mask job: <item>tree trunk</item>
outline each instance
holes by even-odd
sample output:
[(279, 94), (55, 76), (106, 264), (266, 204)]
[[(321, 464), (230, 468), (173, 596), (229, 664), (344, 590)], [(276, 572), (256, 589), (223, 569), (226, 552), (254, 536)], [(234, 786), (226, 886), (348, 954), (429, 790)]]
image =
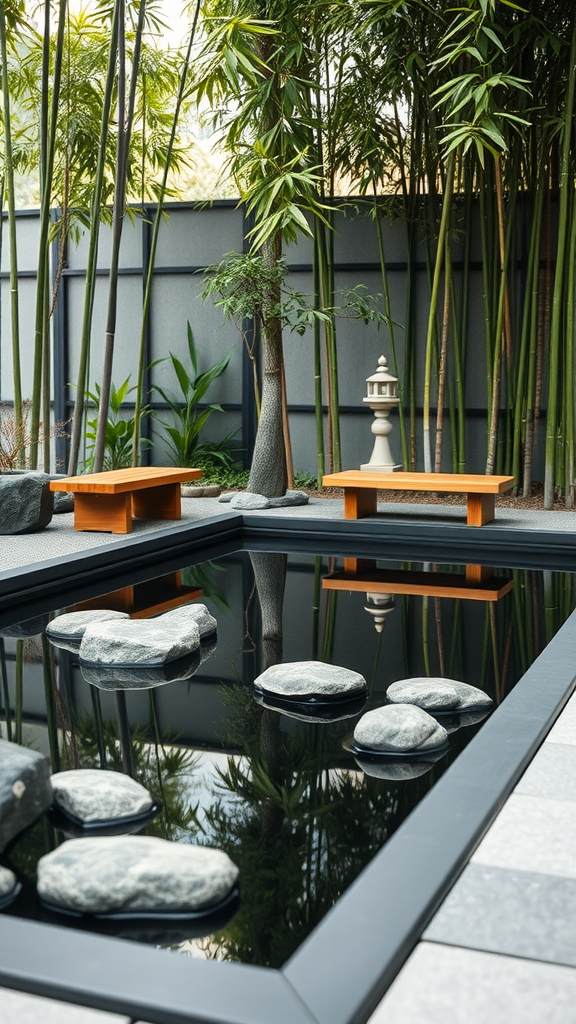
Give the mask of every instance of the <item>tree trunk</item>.
[[(281, 299), (280, 284), (272, 286), (263, 303), (263, 323), (262, 327), (263, 359), (262, 403), (248, 485), (248, 491), (271, 497), (284, 496), (286, 488), (286, 463), (282, 411), (282, 374), (283, 360), (281, 320), (278, 315)], [(282, 256), (282, 239), (279, 231), (264, 243), (261, 250), (264, 261), (270, 265), (275, 265)]]

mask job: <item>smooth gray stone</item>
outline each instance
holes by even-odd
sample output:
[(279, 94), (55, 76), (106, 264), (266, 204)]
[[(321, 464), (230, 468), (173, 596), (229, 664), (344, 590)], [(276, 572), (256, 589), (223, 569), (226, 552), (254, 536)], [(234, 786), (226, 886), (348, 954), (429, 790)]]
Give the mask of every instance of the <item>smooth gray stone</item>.
[(50, 781), (50, 766), (46, 757), (39, 753), (11, 742), (0, 740), (0, 852), (2, 852), (12, 839), (40, 817), (51, 805), (53, 797), (52, 787)]
[(130, 619), (129, 613), (104, 609), (96, 609), (66, 613), (56, 617), (46, 626), (46, 634), (48, 638), (57, 640), (68, 639), (80, 643), (86, 629), (90, 625), (98, 623)]
[(255, 680), (254, 686), (259, 689), (276, 697), (308, 700), (312, 698), (345, 699), (365, 693), (367, 689), (365, 678), (358, 673), (345, 668), (314, 661), (301, 661), (271, 666)]
[(484, 691), (465, 683), (452, 679), (437, 677), (415, 677), (395, 682), (388, 687), (386, 697), (392, 703), (414, 705), (428, 711), (465, 711), (471, 708), (491, 708), (494, 702)]
[(13, 892), (17, 885), (17, 879), (15, 874), (7, 868), (0, 865), (0, 900), (4, 899)]
[(265, 509), (271, 507), (271, 500), (263, 495), (250, 492), (241, 492), (234, 495), (230, 502), (231, 508), (250, 510), (256, 510)]
[(54, 793), (54, 805), (83, 823), (98, 821), (117, 820), (145, 813), (153, 807), (153, 800), (149, 792), (135, 780), (123, 773), (109, 770), (87, 769), (81, 769), (60, 772), (52, 775), (51, 780)]
[(447, 714), (442, 716), (441, 724), (446, 730), (449, 735), (461, 729), (476, 725), (483, 721), (490, 712), (490, 708), (468, 711), (460, 713), (457, 711), (453, 714)]
[(469, 864), (450, 892), (424, 934), (425, 939), (576, 967), (576, 880), (551, 876), (545, 874)]
[(120, 836), (70, 840), (39, 860), (37, 887), (40, 899), (62, 908), (88, 914), (191, 912), (206, 909), (218, 903), (230, 894), (238, 879), (238, 870), (224, 851), (145, 836)]
[(226, 492), (228, 493), (221, 494), (218, 500), (221, 503), (230, 503), (232, 499), (236, 496), (237, 492)]
[(192, 603), (164, 613), (156, 617), (153, 621), (166, 623), (177, 622), (181, 622), (185, 624), (190, 621), (194, 622), (198, 627), (201, 640), (211, 636), (217, 631), (217, 620), (210, 613), (205, 604), (196, 603)]
[(221, 493), (221, 488), (217, 485), (208, 485), (202, 486), (188, 485), (182, 482), (181, 489), (182, 497), (189, 498), (212, 497), (219, 497)]
[(0, 636), (6, 638), (21, 639), (25, 639), (40, 635), (43, 633), (48, 622), (48, 615), (41, 615), (4, 628), (0, 630)]
[(183, 658), (200, 648), (200, 635), (198, 627), (192, 620), (185, 623), (178, 620), (167, 623), (160, 618), (147, 620), (126, 620), (93, 624), (86, 628), (80, 647), (80, 663), (114, 665), (132, 667), (142, 666), (147, 667), (159, 666)]
[[(74, 495), (75, 494), (63, 491), (56, 492), (53, 492), (54, 504), (54, 514), (61, 514), (73, 512), (74, 508)], [(54, 481), (66, 478), (67, 474), (50, 474), (49, 479)]]
[(306, 492), (299, 490), (287, 490), (284, 496), (268, 498), (270, 508), (271, 507), (287, 507), (309, 504), (309, 497)]
[(402, 753), (424, 751), (444, 746), (448, 740), (446, 730), (430, 715), (420, 708), (410, 705), (387, 705), (365, 713), (357, 724), (354, 731), (354, 741), (365, 749), (380, 752)]
[(0, 474), (0, 535), (14, 535), (38, 531), (45, 528), (52, 519), (54, 504), (53, 495), (49, 488), (50, 477), (42, 472), (31, 471), (29, 472)]

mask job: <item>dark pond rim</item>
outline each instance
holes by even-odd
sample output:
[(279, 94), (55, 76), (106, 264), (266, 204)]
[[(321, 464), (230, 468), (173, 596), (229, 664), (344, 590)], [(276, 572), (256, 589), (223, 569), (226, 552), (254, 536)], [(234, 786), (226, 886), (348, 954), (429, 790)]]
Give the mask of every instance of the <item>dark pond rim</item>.
[[(364, 1024), (386, 991), (576, 687), (573, 653), (576, 642), (575, 611), (462, 753), (281, 970), (168, 956), (132, 943), (0, 914), (0, 985), (161, 1024), (246, 1024)], [(576, 571), (575, 533), (487, 526), (480, 528), (379, 516), (359, 521), (290, 520), (279, 516), (260, 517), (227, 513), (211, 519), (135, 536), (70, 557), (64, 566), (58, 558), (0, 575), (0, 611), (7, 624), (32, 617), (47, 608), (57, 586), (62, 602), (97, 593), (105, 582), (121, 575), (130, 582), (151, 574), (245, 550), (286, 551), (414, 560)], [(356, 942), (358, 920), (362, 921), (363, 942)]]

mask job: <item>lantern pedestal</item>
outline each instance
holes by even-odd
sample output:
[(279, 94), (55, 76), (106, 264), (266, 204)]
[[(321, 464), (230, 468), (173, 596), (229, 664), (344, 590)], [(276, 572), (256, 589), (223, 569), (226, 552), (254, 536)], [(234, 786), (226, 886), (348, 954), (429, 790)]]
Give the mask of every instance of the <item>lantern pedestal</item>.
[(400, 403), (396, 393), (397, 379), (389, 373), (385, 357), (381, 355), (376, 373), (367, 379), (368, 389), (368, 395), (362, 400), (370, 407), (374, 414), (374, 421), (370, 427), (375, 439), (372, 454), (368, 463), (361, 465), (360, 470), (387, 473), (402, 470), (404, 466), (395, 463), (391, 451), (388, 438), (393, 428), (388, 418), (391, 411)]

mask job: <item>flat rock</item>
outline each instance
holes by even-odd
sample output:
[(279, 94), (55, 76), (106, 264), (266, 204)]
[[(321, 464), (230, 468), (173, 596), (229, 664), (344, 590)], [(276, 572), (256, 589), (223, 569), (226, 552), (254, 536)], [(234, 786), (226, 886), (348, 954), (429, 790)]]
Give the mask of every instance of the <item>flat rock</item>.
[[(73, 512), (74, 508), (74, 494), (70, 492), (59, 491), (53, 493), (54, 507), (54, 514), (61, 514)], [(49, 479), (53, 481), (66, 478), (66, 474), (50, 474)]]
[(52, 641), (64, 641), (79, 645), (87, 627), (97, 623), (130, 619), (128, 613), (105, 609), (88, 610), (66, 613), (56, 617), (46, 626), (46, 636)]
[(98, 821), (116, 821), (143, 814), (151, 810), (154, 802), (148, 791), (131, 777), (119, 772), (93, 769), (81, 769), (60, 772), (52, 775), (51, 780), (54, 796), (54, 806), (82, 823), (88, 823)]
[(309, 504), (309, 497), (306, 492), (299, 490), (287, 490), (284, 496), (270, 498), (268, 499), (270, 507), (285, 507)]
[(0, 535), (13, 535), (39, 531), (47, 526), (52, 518), (54, 503), (53, 495), (49, 488), (50, 479), (48, 475), (40, 472), (31, 471), (29, 472), (0, 474)]
[(145, 836), (123, 836), (73, 839), (41, 858), (38, 864), (37, 888), (40, 898), (47, 903), (63, 909), (83, 914), (136, 914), (191, 913), (208, 910), (229, 896), (238, 881), (238, 870), (224, 851)]
[(80, 663), (112, 665), (130, 667), (153, 667), (163, 665), (190, 655), (200, 647), (200, 633), (197, 625), (191, 619), (185, 622), (178, 620), (167, 622), (160, 618), (147, 620), (127, 620), (98, 623), (88, 626), (83, 635), (80, 647)]
[(447, 732), (434, 718), (421, 708), (410, 705), (396, 705), (390, 704), (368, 712), (358, 722), (354, 730), (354, 742), (365, 750), (383, 753), (414, 753), (438, 748), (447, 744)]
[(237, 492), (227, 492), (220, 495), (219, 499), (218, 499), (220, 503), (230, 503), (235, 496), (236, 496)]
[(345, 668), (314, 661), (302, 661), (271, 666), (255, 680), (254, 686), (264, 693), (280, 698), (304, 701), (311, 700), (346, 700), (366, 693), (367, 688), (365, 678), (358, 673)]
[(236, 509), (253, 510), (267, 509), (271, 507), (270, 500), (263, 495), (250, 492), (241, 492), (233, 495), (230, 501), (231, 507)]
[(193, 603), (172, 610), (164, 613), (154, 619), (153, 621), (166, 623), (175, 622), (179, 622), (186, 623), (191, 621), (195, 623), (199, 630), (201, 640), (211, 636), (217, 631), (217, 620), (210, 613), (205, 604)]
[(415, 705), (425, 710), (439, 712), (462, 712), (470, 710), (490, 709), (493, 705), (493, 701), (484, 691), (463, 682), (447, 678), (437, 677), (415, 677), (394, 682), (387, 690), (386, 695), (390, 703)]
[(11, 840), (40, 817), (50, 807), (53, 797), (50, 775), (50, 766), (46, 756), (12, 742), (0, 740), (0, 853), (4, 850)]
[(0, 902), (2, 902), (9, 897), (12, 892), (16, 889), (18, 884), (16, 876), (12, 871), (7, 868), (0, 865)]

